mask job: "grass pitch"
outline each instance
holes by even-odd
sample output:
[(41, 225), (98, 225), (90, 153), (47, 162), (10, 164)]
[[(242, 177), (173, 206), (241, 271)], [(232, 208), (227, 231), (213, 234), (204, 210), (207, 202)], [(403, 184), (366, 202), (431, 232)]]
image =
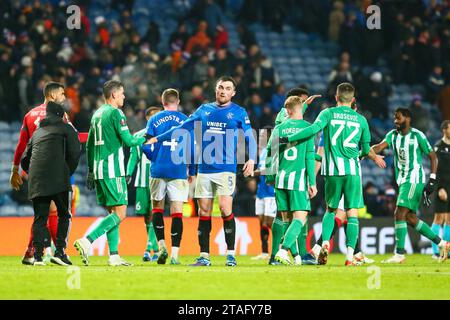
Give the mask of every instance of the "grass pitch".
[(107, 267), (107, 257), (91, 257), (91, 266), (82, 266), (79, 256), (71, 258), (77, 268), (68, 268), (52, 265), (42, 267), (22, 266), (20, 257), (0, 257), (0, 299), (164, 299), (183, 300), (198, 299), (202, 300), (215, 299), (405, 299), (450, 299), (450, 260), (440, 264), (425, 255), (409, 255), (404, 265), (383, 265), (378, 262), (389, 255), (370, 256), (377, 261), (374, 265), (380, 268), (358, 267), (343, 267), (345, 256), (332, 254), (326, 266), (269, 266), (266, 261), (254, 261), (244, 256), (237, 257), (238, 264), (236, 268), (224, 267), (225, 257), (219, 256), (212, 257), (212, 267), (188, 267), (195, 257), (181, 257), (182, 266), (158, 265), (154, 262), (142, 262), (141, 257), (124, 257), (135, 265), (132, 267)]

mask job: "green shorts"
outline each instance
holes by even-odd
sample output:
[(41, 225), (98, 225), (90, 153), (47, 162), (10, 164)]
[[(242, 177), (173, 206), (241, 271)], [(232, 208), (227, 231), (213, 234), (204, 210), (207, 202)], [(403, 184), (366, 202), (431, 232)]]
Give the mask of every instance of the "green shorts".
[(118, 178), (95, 180), (95, 184), (97, 203), (102, 206), (113, 206), (128, 205), (127, 183), (125, 177), (116, 177)]
[(362, 188), (361, 177), (357, 175), (349, 175), (345, 176), (325, 176), (325, 198), (327, 205), (330, 209), (335, 209), (339, 208), (339, 203), (343, 194), (344, 197), (344, 209), (356, 209), (364, 207), (363, 192)]
[(311, 209), (309, 195), (307, 191), (293, 190), (281, 189), (275, 188), (275, 194), (277, 209), (279, 211), (310, 211)]
[(137, 187), (136, 190), (136, 196), (135, 213), (138, 215), (143, 215), (151, 213), (152, 207), (150, 196), (150, 188), (148, 187)]
[(399, 186), (398, 196), (397, 201), (397, 206), (404, 207), (416, 212), (419, 208), (422, 197), (423, 190), (425, 185), (422, 183), (413, 183), (415, 184), (408, 183), (404, 183)]

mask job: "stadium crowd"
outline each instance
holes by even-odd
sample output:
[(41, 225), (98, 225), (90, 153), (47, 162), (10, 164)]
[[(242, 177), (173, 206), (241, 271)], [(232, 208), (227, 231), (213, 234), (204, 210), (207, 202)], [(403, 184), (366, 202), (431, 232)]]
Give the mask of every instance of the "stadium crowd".
[[(161, 104), (160, 95), (166, 87), (180, 88), (183, 111), (189, 115), (202, 103), (213, 100), (215, 80), (222, 75), (232, 75), (237, 83), (237, 93), (233, 100), (246, 108), (255, 129), (272, 124), (285, 99), (287, 89), (281, 82), (269, 58), (261, 50), (251, 29), (252, 24), (261, 23), (271, 30), (281, 33), (286, 22), (311, 36), (339, 43), (341, 49), (337, 66), (331, 71), (324, 98), (311, 107), (314, 112), (333, 104), (337, 84), (348, 81), (357, 84), (357, 99), (360, 110), (373, 124), (388, 128), (392, 127), (388, 112), (388, 97), (392, 91), (392, 84), (419, 84), (424, 89), (414, 96), (411, 107), (418, 129), (426, 132), (430, 124), (421, 105), (424, 99), (440, 109), (444, 119), (450, 119), (450, 89), (448, 85), (450, 66), (450, 34), (448, 11), (444, 1), (435, 0), (393, 1), (350, 0), (344, 1), (321, 0), (285, 1), (198, 0), (172, 1), (177, 13), (178, 26), (168, 39), (160, 37), (160, 27), (154, 20), (150, 23), (145, 34), (140, 35), (132, 18), (134, 1), (101, 1), (120, 12), (120, 19), (111, 22), (101, 15), (92, 20), (87, 13), (93, 0), (76, 1), (81, 8), (81, 30), (69, 30), (66, 25), (67, 15), (65, 9), (70, 2), (48, 1), (21, 1), (9, 0), (0, 2), (0, 27), (2, 34), (0, 41), (0, 121), (20, 121), (29, 108), (42, 102), (42, 87), (51, 79), (65, 84), (67, 96), (66, 110), (76, 128), (82, 132), (88, 131), (90, 118), (97, 107), (102, 103), (101, 86), (108, 79), (119, 79), (125, 84), (127, 101), (124, 109), (131, 132), (136, 132), (145, 126), (145, 111), (147, 107)], [(393, 209), (385, 199), (393, 195), (369, 183), (364, 189), (369, 212), (390, 215)], [(238, 183), (238, 189), (251, 192), (239, 192), (236, 198), (237, 212), (243, 214), (254, 212), (253, 201), (257, 182), (251, 179)], [(382, 4), (381, 30), (369, 30), (365, 27), (367, 7), (374, 2)], [(241, 44), (235, 51), (230, 50), (225, 18), (236, 22)], [(157, 50), (161, 42), (167, 42), (169, 51), (164, 52)], [(381, 66), (387, 67), (387, 72), (378, 71)]]

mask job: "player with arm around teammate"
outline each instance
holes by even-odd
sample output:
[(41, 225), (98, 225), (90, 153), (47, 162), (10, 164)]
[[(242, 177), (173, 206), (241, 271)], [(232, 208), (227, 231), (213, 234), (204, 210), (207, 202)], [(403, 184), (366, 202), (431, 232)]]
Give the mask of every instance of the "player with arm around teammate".
[(336, 96), (337, 106), (323, 110), (312, 125), (289, 136), (280, 139), (280, 143), (292, 142), (308, 138), (323, 130), (324, 136), (324, 149), (325, 153), (322, 159), (323, 173), (325, 177), (325, 197), (328, 209), (323, 218), (323, 243), (320, 255), (328, 256), (330, 247), (329, 242), (334, 226), (335, 215), (341, 199), (344, 195), (344, 207), (348, 216), (347, 239), (347, 251), (345, 265), (350, 266), (359, 265), (354, 256), (354, 252), (359, 232), (358, 209), (363, 201), (362, 187), (359, 158), (361, 144), (361, 156), (367, 156), (376, 162), (384, 162), (381, 156), (370, 154), (370, 133), (367, 120), (351, 108), (354, 98), (355, 88), (349, 83), (342, 83), (337, 88)]
[(274, 258), (281, 263), (289, 265), (292, 264), (287, 252), (295, 245), (300, 234), (306, 226), (307, 220), (307, 215), (310, 210), (310, 198), (314, 197), (317, 193), (314, 171), (314, 142), (312, 137), (303, 141), (285, 145), (278, 145), (279, 150), (271, 151), (273, 143), (272, 139), (277, 139), (295, 132), (302, 128), (306, 127), (310, 124), (302, 119), (302, 100), (298, 97), (290, 97), (285, 101), (285, 106), (289, 119), (280, 124), (275, 127), (275, 131), (271, 139), (267, 148), (269, 157), (272, 153), (278, 153), (278, 163), (272, 163), (272, 167), (278, 165), (275, 183), (275, 190), (277, 206), (280, 211), (292, 213), (293, 219), (285, 234), (281, 247)]

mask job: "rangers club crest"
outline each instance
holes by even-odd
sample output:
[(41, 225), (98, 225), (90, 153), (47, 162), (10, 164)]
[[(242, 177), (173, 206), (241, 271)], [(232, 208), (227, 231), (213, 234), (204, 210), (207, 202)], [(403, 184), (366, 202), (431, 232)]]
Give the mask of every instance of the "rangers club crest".
[(229, 119), (232, 119), (233, 117), (233, 113), (229, 112), (227, 115), (228, 120)]

